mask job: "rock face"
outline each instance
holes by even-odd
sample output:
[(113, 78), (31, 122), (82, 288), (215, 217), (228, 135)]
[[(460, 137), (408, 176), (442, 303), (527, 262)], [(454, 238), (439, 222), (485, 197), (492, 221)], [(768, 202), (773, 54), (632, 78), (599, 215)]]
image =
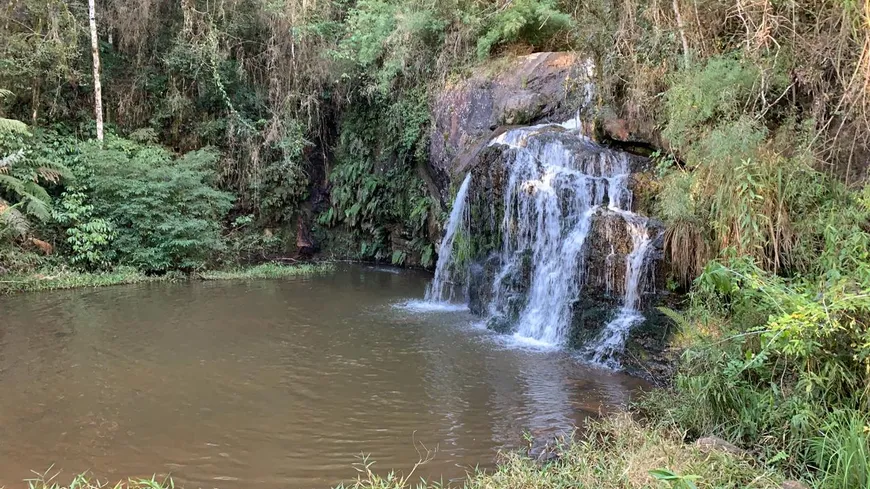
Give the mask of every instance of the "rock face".
[(434, 105), (434, 120), (430, 145), (430, 165), (440, 181), (440, 188), (446, 189), (450, 180), (467, 171), (478, 152), (501, 126), (527, 125), (542, 120), (567, 120), (585, 101), (591, 64), (571, 53), (559, 52), (546, 52), (495, 61), (477, 70), (469, 77), (444, 87), (436, 97)]
[[(514, 244), (528, 233), (543, 233), (547, 219), (541, 220), (537, 231), (527, 226), (539, 211), (520, 211), (515, 202), (505, 223), (505, 188), (514, 188), (513, 202), (555, 183), (560, 217), (565, 223), (563, 238), (578, 230), (575, 219), (588, 219), (577, 214), (577, 195), (588, 193), (588, 204), (595, 206), (581, 254), (572, 252), (564, 265), (577, 270), (575, 281), (566, 281), (568, 288), (580, 287), (579, 298), (542, 306), (541, 311), (554, 309), (556, 303), (569, 305), (558, 312), (561, 343), (580, 349), (600, 344), (626, 309), (628, 295), (635, 297), (630, 308), (648, 319), (634, 326), (625, 342), (625, 368), (650, 378), (657, 375), (655, 364), (666, 342), (668, 320), (653, 307), (663, 287), (662, 275), (654, 264), (662, 256), (662, 223), (643, 217), (651, 214), (657, 186), (650, 160), (591, 142), (611, 142), (622, 148), (648, 145), (646, 135), (630, 122), (605, 109), (593, 107), (594, 65), (590, 60), (572, 53), (537, 53), (532, 55), (496, 60), (473, 71), (468, 77), (447, 84), (435, 95), (429, 169), (442, 202), (448, 203), (451, 183), (458, 184), (468, 172), (472, 175), (467, 211), (468, 249), (462, 252), (466, 275), (470, 311), (488, 319), (488, 328), (501, 332), (514, 332), (529, 319), (529, 305), (540, 297), (542, 288), (533, 286), (534, 276), (542, 264), (542, 246)], [(552, 146), (552, 153), (541, 153), (537, 169), (514, 143), (490, 145), (491, 140), (509, 141), (518, 128), (534, 126), (537, 147)], [(566, 154), (580, 164), (577, 178), (588, 183), (571, 190), (571, 164), (561, 170), (550, 163)], [(518, 160), (528, 167), (528, 190), (518, 191), (511, 179)], [(639, 246), (650, 247), (634, 268), (629, 264)], [(626, 294), (626, 282), (642, 283), (639, 294)], [(642, 268), (641, 276), (628, 279), (628, 270)], [(548, 316), (540, 321), (543, 326), (555, 322)], [(637, 241), (640, 235), (648, 235), (643, 246)], [(563, 253), (557, 247), (543, 254)], [(558, 125), (576, 118), (576, 124)], [(560, 273), (557, 265), (548, 276)]]

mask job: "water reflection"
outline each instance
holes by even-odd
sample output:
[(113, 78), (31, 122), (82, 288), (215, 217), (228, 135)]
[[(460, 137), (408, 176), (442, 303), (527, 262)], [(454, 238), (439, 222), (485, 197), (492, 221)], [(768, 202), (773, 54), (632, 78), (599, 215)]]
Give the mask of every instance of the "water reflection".
[(356, 474), (351, 466), (359, 452), (371, 453), (377, 467), (409, 470), (418, 459), (415, 443), (439, 449), (435, 459), (417, 473), (429, 477), (461, 477), (469, 466), (491, 462), (496, 449), (522, 445), (522, 432), (542, 433), (573, 426), (589, 414), (625, 401), (637, 384), (627, 377), (585, 368), (563, 352), (519, 349), (503, 343), (502, 338), (474, 326), (475, 319), (461, 311), (420, 313), (393, 306), (422, 295), (429, 275), (350, 266), (329, 276), (277, 281), (158, 284), (26, 295), (0, 299), (3, 320), (0, 328), (0, 485), (19, 488), (20, 480), (53, 464), (67, 475), (87, 469), (104, 478), (172, 473), (179, 484), (193, 487), (248, 488), (327, 487)]

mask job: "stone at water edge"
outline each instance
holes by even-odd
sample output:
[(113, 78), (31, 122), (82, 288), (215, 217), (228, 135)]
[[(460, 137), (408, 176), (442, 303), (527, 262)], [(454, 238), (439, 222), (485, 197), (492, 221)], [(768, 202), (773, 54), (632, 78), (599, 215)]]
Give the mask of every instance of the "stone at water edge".
[(707, 453), (716, 451), (738, 456), (742, 456), (746, 455), (746, 451), (723, 439), (715, 436), (709, 436), (707, 437), (699, 438), (695, 443), (696, 447), (703, 452)]
[(571, 435), (565, 434), (553, 437), (537, 437), (532, 440), (531, 445), (526, 455), (540, 466), (559, 461), (561, 459), (560, 446), (563, 441)]

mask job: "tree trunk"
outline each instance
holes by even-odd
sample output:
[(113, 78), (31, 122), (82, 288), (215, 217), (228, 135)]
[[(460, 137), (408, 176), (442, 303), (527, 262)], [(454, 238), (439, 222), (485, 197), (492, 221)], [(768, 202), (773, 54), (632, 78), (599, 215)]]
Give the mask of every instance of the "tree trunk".
[(95, 10), (95, 0), (88, 0), (89, 10), (89, 17), (93, 65), (94, 91), (94, 104), (96, 121), (97, 139), (103, 141), (103, 116), (101, 87), (100, 74), (100, 61)]
[(684, 61), (684, 68), (688, 68), (690, 60), (690, 55), (688, 43), (682, 18), (678, 4), (678, 0), (673, 0), (672, 7), (675, 15), (683, 49)]

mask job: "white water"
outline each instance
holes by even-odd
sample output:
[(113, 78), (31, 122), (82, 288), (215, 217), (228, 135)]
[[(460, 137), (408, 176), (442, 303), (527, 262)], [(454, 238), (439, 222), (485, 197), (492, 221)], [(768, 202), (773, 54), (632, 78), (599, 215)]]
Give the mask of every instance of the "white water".
[(634, 214), (624, 213), (624, 221), (630, 232), (633, 247), (632, 252), (625, 257), (625, 276), (623, 304), (616, 317), (607, 324), (594, 342), (587, 347), (587, 351), (590, 356), (592, 362), (612, 368), (619, 368), (619, 357), (624, 351), (626, 340), (632, 327), (642, 322), (645, 318), (639, 311), (642, 273), (645, 269), (649, 248), (652, 241), (649, 233), (647, 220)]
[(466, 221), (466, 206), (468, 189), (471, 181), (471, 174), (468, 173), (462, 183), (454, 201), (444, 237), (438, 251), (438, 260), (434, 279), (427, 289), (425, 296), (425, 301), (433, 303), (449, 303), (455, 299), (455, 283), (454, 256), (453, 249), (457, 231)]
[[(626, 256), (623, 306), (615, 320), (608, 324), (592, 347), (592, 360), (612, 367), (615, 356), (622, 352), (629, 329), (644, 319), (637, 310), (640, 301), (642, 273), (650, 242), (647, 219), (631, 212), (632, 195), (628, 185), (630, 169), (627, 155), (598, 146), (579, 134), (579, 124), (560, 124), (579, 140), (566, 146), (563, 138), (547, 138), (544, 132), (554, 130), (556, 125), (544, 125), (508, 131), (490, 143), (505, 145), (516, 150), (504, 191), (504, 218), (500, 229), (502, 237), (501, 268), (493, 283), (493, 299), (489, 306), (490, 317), (518, 324), (515, 336), (550, 345), (565, 345), (573, 314), (573, 305), (581, 295), (584, 278), (588, 236), (596, 216), (609, 212), (621, 217), (632, 240), (632, 252)], [(531, 284), (525, 296), (518, 290), (517, 284), (530, 279)], [(617, 266), (615, 250), (607, 261)]]
[[(489, 310), (490, 316), (519, 324), (516, 335), (552, 345), (561, 345), (566, 342), (574, 302), (578, 299), (583, 283), (586, 241), (595, 215), (603, 209), (612, 209), (631, 216), (631, 193), (627, 186), (629, 167), (627, 155), (598, 146), (578, 134), (578, 144), (566, 147), (561, 138), (547, 138), (543, 133), (555, 127), (545, 125), (507, 131), (490, 144), (503, 144), (516, 150), (504, 192), (504, 218), (501, 224), (502, 243), (501, 260), (502, 266), (493, 284), (493, 298)], [(516, 304), (521, 299), (515, 285), (523, 280), (523, 274), (530, 275), (531, 283), (524, 304)], [(577, 129), (576, 125), (562, 124), (561, 128)]]
[[(564, 124), (542, 125), (507, 131), (493, 140), (489, 145), (503, 145), (511, 149), (503, 191), (503, 220), (497, 224), (502, 242), (488, 309), (489, 320), (516, 326), (515, 340), (521, 344), (549, 347), (566, 345), (576, 301), (581, 297), (586, 272), (588, 248), (587, 239), (597, 218), (606, 217), (621, 229), (624, 222), (625, 235), (606, 227), (607, 240), (618, 234), (631, 236), (631, 250), (618, 253), (613, 245), (604, 265), (608, 291), (623, 289), (622, 305), (615, 317), (586, 349), (589, 360), (610, 367), (617, 367), (629, 330), (644, 319), (639, 310), (645, 268), (651, 242), (648, 219), (631, 212), (632, 194), (628, 187), (630, 168), (628, 155), (597, 145), (581, 134), (582, 124), (570, 121)], [(453, 278), (456, 274), (453, 255), (456, 230), (465, 224), (465, 209), (470, 176), (466, 176), (455, 203), (440, 251), (436, 276), (426, 295), (428, 301), (444, 302), (454, 299)], [(612, 278), (624, 266), (623, 287), (616, 287)], [(548, 136), (551, 131), (559, 132), (558, 137)]]

